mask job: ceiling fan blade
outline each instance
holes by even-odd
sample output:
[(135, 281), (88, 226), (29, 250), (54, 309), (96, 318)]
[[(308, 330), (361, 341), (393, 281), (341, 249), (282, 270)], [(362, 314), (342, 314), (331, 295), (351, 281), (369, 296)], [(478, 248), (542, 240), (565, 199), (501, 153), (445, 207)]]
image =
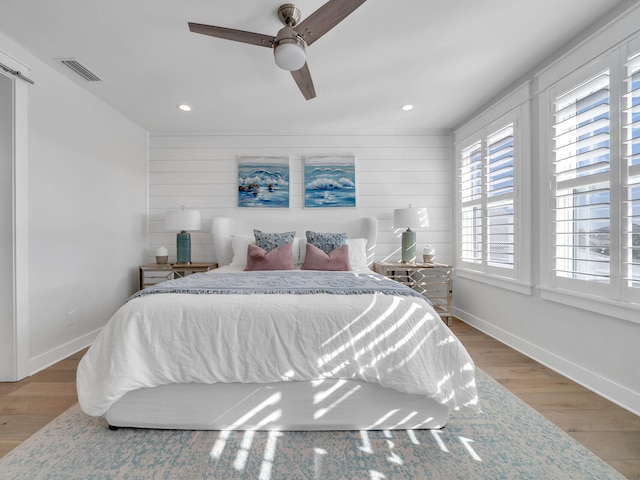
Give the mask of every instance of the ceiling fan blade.
[(367, 0), (330, 0), (322, 6), (308, 17), (297, 25), (295, 27), (296, 32), (304, 39), (307, 45), (311, 45), (313, 43), (335, 26)]
[(311, 76), (307, 63), (305, 63), (303, 67), (296, 71), (290, 71), (295, 81), (306, 100), (309, 100), (316, 97), (316, 93)]
[(264, 35), (256, 33), (208, 25), (189, 22), (188, 24), (191, 32), (250, 44), (272, 48), (275, 41), (275, 37), (268, 35)]

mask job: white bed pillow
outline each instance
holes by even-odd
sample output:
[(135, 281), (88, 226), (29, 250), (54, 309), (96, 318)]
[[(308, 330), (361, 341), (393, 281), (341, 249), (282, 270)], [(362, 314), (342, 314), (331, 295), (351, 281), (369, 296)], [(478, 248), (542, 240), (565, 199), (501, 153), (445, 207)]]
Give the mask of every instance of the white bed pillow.
[(349, 247), (349, 262), (352, 267), (366, 267), (368, 262), (367, 261), (367, 239), (363, 238), (357, 238), (351, 239), (347, 238), (346, 243)]
[[(232, 260), (229, 266), (247, 266), (247, 253), (249, 244), (255, 244), (255, 237), (247, 235), (240, 235), (232, 234), (231, 238), (233, 254)], [(300, 237), (295, 237), (292, 247), (292, 260), (294, 265), (298, 265), (302, 263), (300, 260), (300, 245), (301, 241)]]
[(232, 248), (233, 252), (233, 257), (230, 266), (246, 266), (247, 262), (247, 255), (248, 247), (251, 243), (255, 244), (255, 239), (253, 236), (243, 235), (231, 235)]
[[(355, 238), (353, 239), (347, 238), (346, 243), (349, 247), (349, 262), (352, 267), (367, 267), (367, 238)], [(300, 258), (298, 264), (304, 264), (306, 253), (306, 238), (299, 238), (300, 242), (299, 249)], [(295, 244), (294, 249), (295, 251)]]

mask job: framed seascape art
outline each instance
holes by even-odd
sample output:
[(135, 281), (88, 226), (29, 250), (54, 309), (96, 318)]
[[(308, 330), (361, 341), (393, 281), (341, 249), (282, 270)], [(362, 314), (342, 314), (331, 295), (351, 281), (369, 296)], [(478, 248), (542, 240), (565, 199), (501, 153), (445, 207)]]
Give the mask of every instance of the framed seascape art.
[(289, 186), (290, 170), (288, 157), (238, 157), (238, 207), (247, 207), (289, 208)]
[(350, 155), (345, 156), (322, 156), (308, 157), (304, 159), (304, 186), (305, 208), (333, 207), (356, 207), (355, 161), (355, 157)]

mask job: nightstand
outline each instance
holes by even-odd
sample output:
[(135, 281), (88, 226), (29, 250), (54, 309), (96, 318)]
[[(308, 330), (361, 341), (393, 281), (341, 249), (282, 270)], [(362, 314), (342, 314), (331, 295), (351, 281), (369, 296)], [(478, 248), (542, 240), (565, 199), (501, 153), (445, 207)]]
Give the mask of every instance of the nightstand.
[(374, 262), (374, 271), (406, 285), (419, 292), (432, 302), (434, 308), (441, 318), (446, 321), (447, 325), (451, 325), (452, 311), (452, 266), (438, 263), (412, 263), (390, 262)]
[(168, 263), (166, 264), (150, 264), (139, 266), (139, 288), (141, 289), (164, 281), (187, 276), (196, 273), (205, 272), (219, 267), (217, 263), (194, 263), (186, 264)]

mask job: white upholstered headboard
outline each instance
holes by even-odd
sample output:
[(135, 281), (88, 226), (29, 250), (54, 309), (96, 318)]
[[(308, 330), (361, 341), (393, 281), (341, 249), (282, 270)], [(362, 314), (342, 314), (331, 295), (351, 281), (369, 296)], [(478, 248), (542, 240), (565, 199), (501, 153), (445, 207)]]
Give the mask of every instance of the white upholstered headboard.
[(337, 219), (329, 221), (287, 220), (278, 220), (259, 218), (250, 221), (245, 219), (240, 220), (227, 217), (214, 217), (212, 224), (212, 231), (216, 260), (220, 266), (227, 265), (231, 262), (233, 255), (231, 235), (236, 234), (253, 236), (253, 228), (268, 232), (275, 232), (296, 231), (296, 236), (304, 237), (307, 230), (319, 232), (346, 233), (348, 238), (367, 238), (367, 259), (369, 264), (373, 263), (378, 231), (378, 223), (376, 217), (364, 217), (354, 220), (341, 220)]

